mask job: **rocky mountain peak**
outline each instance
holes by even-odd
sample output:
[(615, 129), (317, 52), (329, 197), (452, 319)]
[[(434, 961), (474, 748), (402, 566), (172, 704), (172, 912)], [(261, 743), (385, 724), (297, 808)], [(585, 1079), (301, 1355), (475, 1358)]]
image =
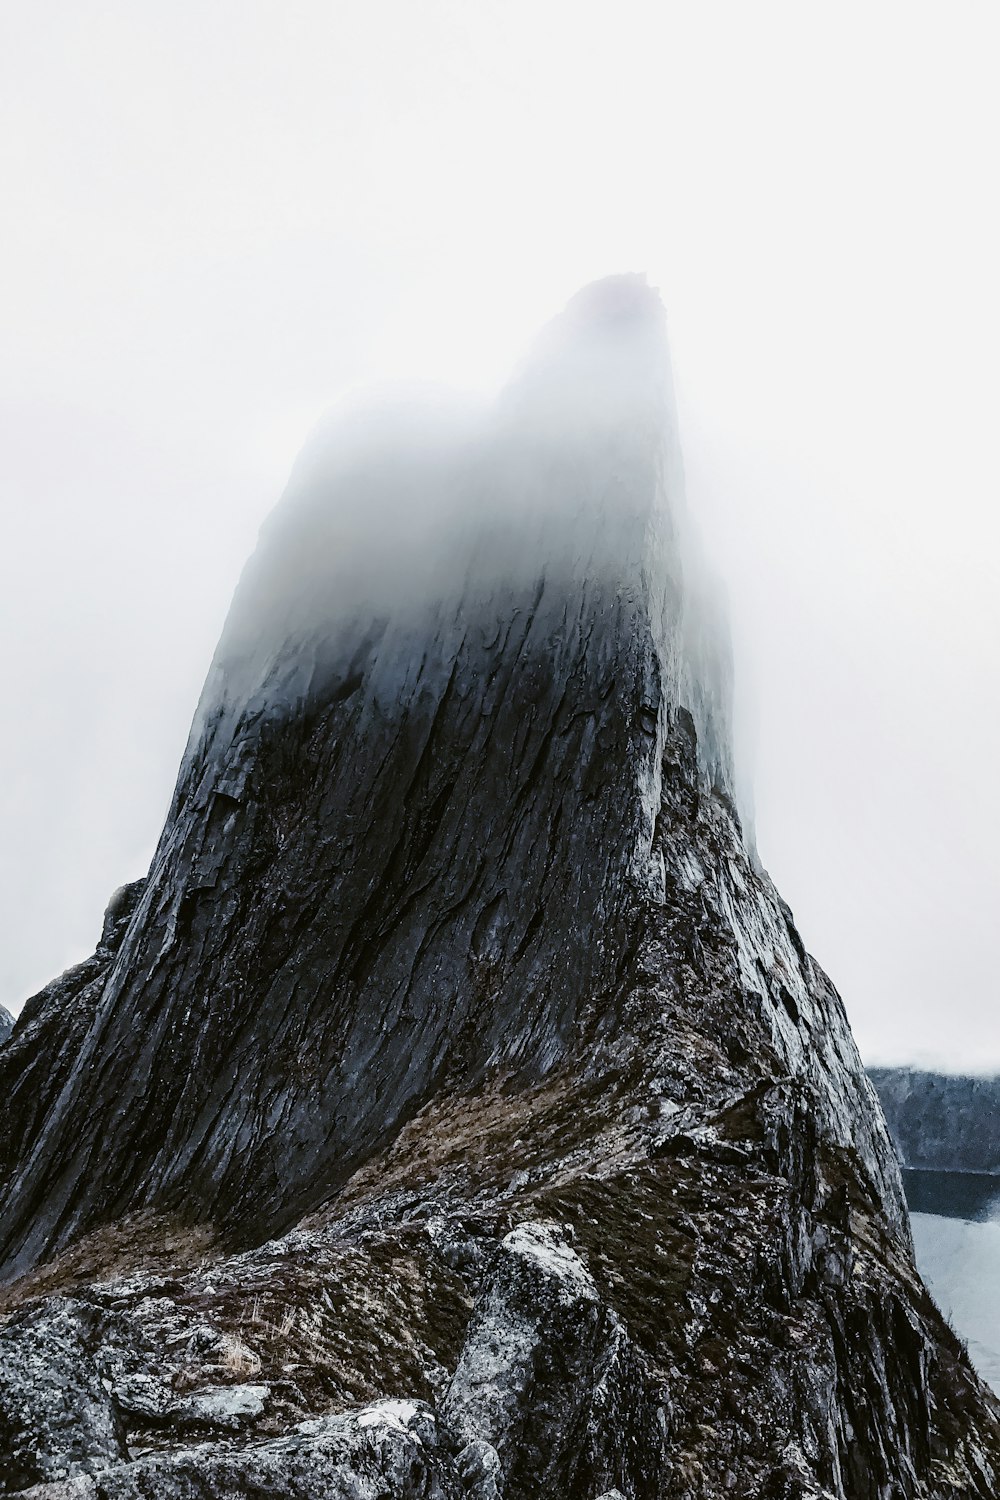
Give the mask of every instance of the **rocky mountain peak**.
[[(640, 277), (587, 288), (555, 322), (490, 411), (370, 406), (341, 415), (305, 452), (241, 579), (195, 719), (150, 876), (114, 897), (95, 958), (33, 998), (0, 1061), (12, 1127), (0, 1148), (0, 1251), (12, 1320), (0, 1332), (0, 1438), (17, 1456), (19, 1484), (98, 1472), (108, 1494), (251, 1495), (263, 1475), (274, 1495), (362, 1494), (581, 1497), (909, 1497), (995, 1494), (1000, 1465), (998, 1413), (915, 1276), (897, 1163), (835, 989), (813, 960), (745, 836), (733, 789), (728, 636), (687, 518), (662, 305)], [(81, 1382), (66, 1418), (67, 1359)], [(189, 1432), (210, 1435), (199, 1452), (179, 1446)]]
[(14, 1268), (114, 1212), (168, 1203), (270, 1232), (319, 1202), (442, 1085), (473, 1086), (501, 1068), (523, 1077), (542, 1075), (574, 1046), (585, 1010), (614, 1015), (641, 903), (663, 878), (654, 846), (667, 739), (688, 716), (700, 782), (729, 784), (728, 682), (720, 626), (690, 594), (680, 522), (684, 499), (663, 456), (676, 434), (663, 373), (669, 369), (660, 301), (638, 278), (614, 279), (582, 294), (556, 323), (498, 406), (473, 431), (442, 414), (434, 432), (410, 419), (347, 418), (298, 470), (241, 582), (203, 696), (151, 875), (76, 1066), (11, 1191), (1, 1241)]

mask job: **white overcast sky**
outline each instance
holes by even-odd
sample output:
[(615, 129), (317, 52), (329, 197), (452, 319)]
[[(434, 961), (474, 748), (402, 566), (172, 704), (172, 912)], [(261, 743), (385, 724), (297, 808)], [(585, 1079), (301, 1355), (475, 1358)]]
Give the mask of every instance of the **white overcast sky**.
[(240, 567), (310, 425), (348, 386), (402, 375), (495, 387), (538, 328), (584, 282), (615, 271), (646, 270), (668, 306), (691, 503), (729, 591), (761, 851), (812, 949), (841, 989), (866, 1058), (1000, 1067), (996, 945), (1000, 886), (998, 525), (1000, 14), (991, 3), (589, 3), (585, 0), (125, 0), (7, 1), (0, 11), (0, 632), (3, 678), (0, 790), (0, 1001), (11, 1007), (92, 948), (110, 890), (145, 871), (166, 807), (192, 712)]

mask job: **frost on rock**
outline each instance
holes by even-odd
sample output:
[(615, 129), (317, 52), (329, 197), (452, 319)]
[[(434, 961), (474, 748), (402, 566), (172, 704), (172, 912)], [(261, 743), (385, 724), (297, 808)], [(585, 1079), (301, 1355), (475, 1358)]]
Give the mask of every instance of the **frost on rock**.
[(557, 1295), (571, 1305), (597, 1301), (597, 1291), (578, 1254), (559, 1236), (558, 1230), (543, 1225), (527, 1223), (519, 1226), (504, 1238), (501, 1245), (501, 1252), (536, 1269)]
[(358, 1413), (356, 1420), (359, 1427), (378, 1427), (389, 1426), (400, 1432), (406, 1432), (412, 1435), (416, 1441), (420, 1441), (420, 1431), (422, 1424), (425, 1428), (428, 1420), (427, 1412), (414, 1402), (399, 1400), (385, 1400)]

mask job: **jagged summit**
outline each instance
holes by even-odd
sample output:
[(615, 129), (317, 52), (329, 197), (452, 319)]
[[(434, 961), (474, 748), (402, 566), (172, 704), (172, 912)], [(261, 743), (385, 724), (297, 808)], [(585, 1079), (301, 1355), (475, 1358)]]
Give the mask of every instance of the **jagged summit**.
[[(686, 518), (663, 310), (641, 277), (589, 287), (557, 318), (491, 411), (373, 407), (340, 416), (303, 456), (242, 577), (192, 727), (168, 818), (148, 878), (115, 895), (94, 957), (29, 1001), (0, 1057), (0, 1260), (2, 1271), (0, 1342), (0, 1456), (19, 1485), (91, 1471), (120, 1500), (160, 1495), (316, 1500), (334, 1492), (497, 1500), (609, 1500), (828, 1500), (993, 1500), (1000, 1482), (999, 1414), (915, 1274), (898, 1166), (836, 990), (814, 962), (745, 837), (734, 795), (728, 639)], [(90, 1497), (88, 1478), (50, 1500)], [(178, 1448), (189, 1431), (216, 1439)]]
[(474, 1084), (498, 1068), (538, 1075), (567, 1053), (587, 1009), (614, 1009), (637, 899), (661, 878), (654, 845), (664, 740), (682, 708), (691, 714), (704, 777), (729, 786), (728, 673), (723, 635), (688, 582), (664, 321), (659, 298), (637, 278), (614, 279), (578, 296), (476, 431), (450, 420), (347, 418), (298, 468), (239, 586), (200, 705), (149, 881), (74, 1069), (29, 1156), (13, 1169), (0, 1238), (11, 1266), (21, 1266), (100, 1217), (156, 1202), (271, 1229), (320, 1200), (438, 1087)]

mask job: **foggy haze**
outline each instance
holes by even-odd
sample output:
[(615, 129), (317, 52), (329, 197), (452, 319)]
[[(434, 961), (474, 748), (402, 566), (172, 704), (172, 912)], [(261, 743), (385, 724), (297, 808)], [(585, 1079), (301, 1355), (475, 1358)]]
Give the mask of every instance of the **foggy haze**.
[(10, 1008), (93, 948), (110, 891), (145, 871), (166, 810), (189, 725), (239, 574), (308, 434), (328, 408), (373, 381), (446, 381), (477, 402), (497, 389), (542, 324), (583, 284), (613, 271), (644, 270), (667, 304), (689, 504), (715, 570), (725, 578), (734, 637), (740, 775), (753, 783), (759, 853), (794, 912), (806, 944), (835, 979), (868, 1061), (926, 1059), (969, 1068), (1000, 1067), (993, 933), (1000, 884), (995, 671), (1000, 614), (995, 583), (1000, 236), (992, 186), (1000, 127), (995, 13), (983, 4), (939, 14), (849, 4), (828, 15), (792, 5), (366, 4), (63, 5), (46, 1), (3, 18), (0, 182), (5, 208), (0, 393), (3, 487), (0, 628), (4, 649), (0, 1002)]

